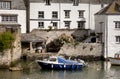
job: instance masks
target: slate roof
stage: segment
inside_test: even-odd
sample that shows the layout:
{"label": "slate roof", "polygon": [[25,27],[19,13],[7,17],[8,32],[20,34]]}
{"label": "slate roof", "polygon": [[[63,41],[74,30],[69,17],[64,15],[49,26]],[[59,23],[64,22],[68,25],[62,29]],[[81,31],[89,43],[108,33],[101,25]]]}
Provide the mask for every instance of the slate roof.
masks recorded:
{"label": "slate roof", "polygon": [[43,38],[39,36],[34,35],[36,34],[32,34],[28,33],[30,34],[22,34],[21,37],[21,41],[24,42],[44,42],[47,41]]}
{"label": "slate roof", "polygon": [[120,15],[120,1],[115,1],[109,4],[109,5],[102,9],[98,12],[94,15],[101,15],[105,14],[110,15]]}
{"label": "slate roof", "polygon": [[25,10],[25,8],[26,10],[25,5],[23,0],[0,0],[1,1],[11,1],[11,9],[12,9]]}
{"label": "slate roof", "polygon": [[[91,3],[95,4],[104,3],[109,3],[113,1],[116,1],[114,0],[79,0],[80,3]],[[52,3],[60,3],[58,2],[63,3],[72,3],[73,0],[51,0]],[[44,0],[30,0],[30,2],[41,2],[42,3],[46,1]]]}

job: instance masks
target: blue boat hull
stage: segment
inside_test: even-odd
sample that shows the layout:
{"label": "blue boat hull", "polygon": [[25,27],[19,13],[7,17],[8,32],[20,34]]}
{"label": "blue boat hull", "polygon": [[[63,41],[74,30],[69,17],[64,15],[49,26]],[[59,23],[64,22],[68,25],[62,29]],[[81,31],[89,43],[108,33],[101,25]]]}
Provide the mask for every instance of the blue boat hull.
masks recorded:
{"label": "blue boat hull", "polygon": [[39,62],[37,63],[41,66],[39,67],[42,67],[42,69],[48,69],[61,70],[81,70],[82,69],[82,65],[80,64],[55,64],[47,63]]}

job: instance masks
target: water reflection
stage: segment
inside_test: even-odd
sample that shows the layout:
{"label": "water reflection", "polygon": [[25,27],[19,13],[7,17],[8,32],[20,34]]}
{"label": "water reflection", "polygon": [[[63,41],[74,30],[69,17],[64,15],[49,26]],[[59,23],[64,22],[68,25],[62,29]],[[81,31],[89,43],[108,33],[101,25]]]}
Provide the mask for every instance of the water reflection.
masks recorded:
{"label": "water reflection", "polygon": [[65,71],[60,70],[62,71],[54,70],[41,70],[38,65],[34,63],[34,64],[30,66],[31,67],[23,71],[14,71],[12,72],[8,70],[0,70],[0,79],[120,79],[120,74],[119,76],[120,70],[120,66],[112,66],[111,67],[110,62],[104,62],[100,61],[98,62],[89,62],[88,68],[83,68],[83,69],[79,71],[80,70],[73,71],[63,70]]}
{"label": "water reflection", "polygon": [[104,70],[109,70],[111,66],[111,63],[108,61],[104,62],[102,63],[104,63],[103,68],[104,66]]}

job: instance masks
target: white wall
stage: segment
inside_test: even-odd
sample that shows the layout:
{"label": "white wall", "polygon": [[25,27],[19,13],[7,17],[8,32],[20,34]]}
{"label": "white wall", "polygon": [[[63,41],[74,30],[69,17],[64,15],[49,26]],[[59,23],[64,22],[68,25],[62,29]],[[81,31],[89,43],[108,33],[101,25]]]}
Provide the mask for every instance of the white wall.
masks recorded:
{"label": "white wall", "polygon": [[[56,21],[57,21],[58,22],[58,26],[59,28],[59,21],[58,21],[57,20],[60,20],[59,19],[59,4],[52,4],[49,6],[50,5],[46,5],[43,3],[30,3],[30,20],[31,18],[30,23],[30,31],[32,31],[32,30],[37,28],[38,30],[38,22],[44,22],[45,25],[44,26],[45,29],[47,29],[51,22],[51,20],[56,20],[55,19],[52,19],[52,11],[58,11],[58,18]],[[44,11],[44,19],[41,19],[41,21],[38,17],[38,11]],[[52,21],[54,22],[56,22],[54,21]],[[32,20],[33,19],[35,20]]]}
{"label": "white wall", "polygon": [[[100,32],[104,33],[102,35],[102,41],[104,44],[104,51],[103,51],[105,59],[107,56],[107,51],[108,53],[107,49],[108,51],[108,45],[107,42],[108,44],[107,40],[108,39],[107,36],[106,32],[107,34],[107,29],[106,28],[108,25],[108,19],[107,15],[95,15],[95,32],[98,33],[102,33]],[[103,22],[102,25],[99,23]]]}
{"label": "white wall", "polygon": [[[90,6],[90,23],[88,24],[90,24],[89,28],[93,30],[95,30],[95,20],[96,22],[95,17],[95,13],[96,13],[102,9],[100,4],[93,4],[88,6]],[[106,5],[105,4],[105,6],[106,6]]]}
{"label": "white wall", "polygon": [[[26,11],[24,10],[0,10],[0,14],[17,14],[18,16],[18,24],[22,25],[21,26],[21,32],[24,33],[26,32]],[[1,18],[0,16],[0,20],[1,22]]]}
{"label": "white wall", "polygon": [[114,57],[114,54],[119,51],[120,51],[120,44],[118,44],[117,45],[115,36],[118,36],[116,35],[120,36],[120,29],[115,29],[115,22],[113,21],[120,21],[120,15],[96,15],[95,18],[95,27],[96,25],[95,30],[96,34],[97,33],[101,32],[101,29],[100,22],[104,22],[103,26],[102,27],[103,35],[104,49],[104,55],[105,59],[107,57]]}
{"label": "white wall", "polygon": [[[72,29],[77,28],[77,21],[81,21],[81,17],[80,19],[79,16],[78,10],[85,10],[84,15],[86,23],[85,24],[85,28],[88,28],[88,17],[89,19],[88,14],[88,10],[89,12],[88,8],[88,4],[79,4],[79,6],[73,6],[72,2],[71,4],[69,3],[64,3],[62,4],[61,5],[61,28],[65,28],[64,25],[65,27],[64,22],[65,21],[71,21],[71,22],[70,28]],[[65,18],[65,15],[64,10],[70,10],[70,18],[66,19],[68,18]]]}
{"label": "white wall", "polygon": [[[103,35],[103,39],[102,39],[104,43],[105,41],[105,31],[106,21],[107,17],[104,15],[95,15],[95,32],[97,33],[101,33],[102,31]],[[100,22],[104,22],[103,23],[101,26]]]}
{"label": "white wall", "polygon": [[[79,13],[78,15],[78,10],[85,10],[84,15],[86,23],[85,22],[85,27],[86,29],[90,29],[94,30],[95,28],[94,18],[94,14],[100,10],[101,9],[101,5],[99,3],[98,5],[94,4],[90,4],[90,5],[86,3],[86,4],[81,3],[77,6],[73,6],[73,3],[60,3],[62,4],[56,3],[51,3],[51,5],[46,5],[43,3],[30,3],[30,31],[34,29],[34,28],[38,28],[38,22],[40,21],[44,21],[45,23],[45,29],[47,29],[47,28],[50,24],[51,21],[50,21],[52,18],[52,11],[58,11],[58,19],[59,20],[60,19],[60,23],[59,23],[59,21],[58,22],[58,26],[59,25],[60,24],[60,26],[57,27],[59,27],[59,29],[65,28],[64,21],[71,21],[71,23],[70,28],[72,29],[77,28],[77,21],[81,21],[81,18],[78,17]],[[45,18],[41,20],[39,19],[38,18],[38,11],[44,11],[45,13]],[[64,10],[71,10],[70,13],[70,18],[66,19],[65,16]],[[46,21],[43,20],[48,20]]]}
{"label": "white wall", "polygon": [[111,57],[113,57],[116,52],[120,51],[120,44],[116,43],[116,39],[115,36],[120,36],[120,29],[115,29],[115,22],[113,21],[120,21],[120,15],[109,15],[108,18],[108,42],[107,40],[108,44],[108,54],[109,52],[108,56]]}

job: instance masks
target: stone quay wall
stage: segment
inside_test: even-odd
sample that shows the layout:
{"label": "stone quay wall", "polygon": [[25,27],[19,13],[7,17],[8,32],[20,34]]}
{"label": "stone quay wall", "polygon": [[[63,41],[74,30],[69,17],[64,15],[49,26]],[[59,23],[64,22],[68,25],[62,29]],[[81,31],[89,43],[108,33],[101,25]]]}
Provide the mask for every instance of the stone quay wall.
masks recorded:
{"label": "stone quay wall", "polygon": [[57,53],[63,55],[69,56],[73,57],[71,56],[81,58],[85,60],[101,60],[101,59],[103,56],[103,50],[102,52],[103,49],[102,44],[98,43],[79,43],[79,44],[75,46],[70,44],[63,45],[63,46],[59,52]]}
{"label": "stone quay wall", "polygon": [[8,68],[11,64],[11,62],[14,62],[20,59],[21,55],[21,29],[19,28],[17,28],[14,32],[13,34],[15,35],[15,39],[12,45],[14,46],[10,49],[8,49],[4,51],[1,53],[0,54],[0,68]]}
{"label": "stone quay wall", "polygon": [[47,40],[46,44],[50,43],[52,41],[57,38],[62,34],[64,33],[69,36],[74,35],[77,39],[78,40],[82,40],[86,37],[84,36],[88,36],[89,34],[89,30],[81,29],[54,29],[50,31],[47,30],[35,29],[30,33],[37,35],[35,36],[39,36]]}
{"label": "stone quay wall", "polygon": [[[63,45],[63,46],[58,53],[58,54],[68,56],[76,57],[81,58],[85,60],[99,60],[103,59],[103,47],[101,43],[89,43],[83,42],[85,43],[80,42],[79,44],[75,46],[76,45],[68,44]],[[37,29],[36,29],[31,32],[31,33],[41,37],[47,40],[47,44],[57,38],[62,34],[64,33],[69,36],[74,35],[79,39],[84,38],[84,36],[89,36],[89,30],[55,30],[49,31]]]}

